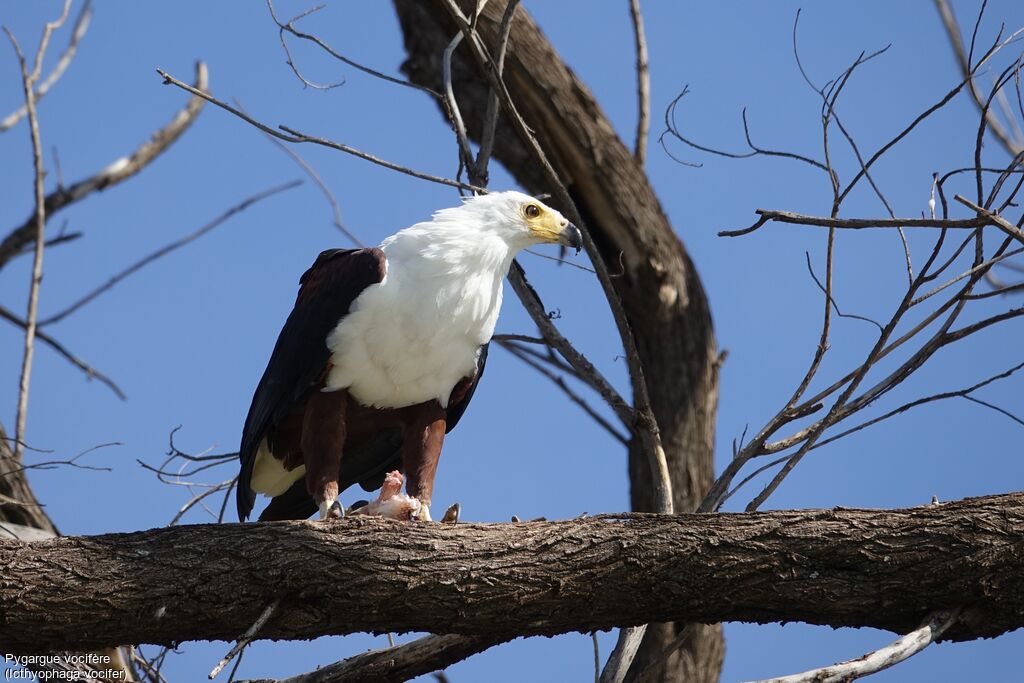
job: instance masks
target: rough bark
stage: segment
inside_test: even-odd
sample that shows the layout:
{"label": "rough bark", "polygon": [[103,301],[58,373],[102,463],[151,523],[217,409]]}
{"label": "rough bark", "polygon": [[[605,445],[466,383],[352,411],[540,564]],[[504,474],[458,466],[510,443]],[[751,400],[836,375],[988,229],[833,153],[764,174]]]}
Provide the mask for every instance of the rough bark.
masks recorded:
{"label": "rough bark", "polygon": [[[0,424],[0,537],[26,540],[42,538],[46,539],[59,535],[58,529],[38,501],[28,481],[23,461],[15,458],[4,428]],[[26,667],[42,679],[58,677],[93,676],[92,680],[103,681],[112,680],[98,674],[94,668],[85,663],[74,663],[66,660]],[[118,671],[116,680],[125,681],[134,680],[119,648],[113,647],[99,653],[109,665],[102,666],[100,671]],[[53,651],[39,654],[64,655],[80,654],[68,652],[63,647]],[[0,606],[0,630],[4,622],[3,610]],[[4,580],[0,568],[0,583]]]}
{"label": "rough bark", "polygon": [[[713,442],[718,393],[717,350],[707,298],[690,258],[665,215],[644,172],[583,83],[572,72],[521,6],[513,21],[504,74],[509,93],[565,183],[603,257],[614,271],[621,262],[624,273],[614,281],[637,342],[670,470],[676,511],[694,510],[713,480]],[[445,0],[394,0],[404,35],[408,59],[402,68],[413,81],[441,91],[441,59],[445,47],[457,31],[444,8]],[[679,652],[666,660],[658,678],[667,681],[717,681],[725,648],[718,627],[697,625]],[[479,140],[489,90],[466,51],[456,50],[452,63],[454,91],[471,136]],[[540,169],[512,127],[500,119],[494,155],[523,186],[536,193],[550,191]],[[633,510],[654,510],[649,464],[637,447],[630,448],[629,469]],[[679,626],[652,627],[639,652],[634,673],[658,656],[677,635]],[[493,0],[486,5],[477,27],[486,45],[494,45],[506,1]],[[462,1],[464,11],[471,11],[470,3]]]}
{"label": "rough bark", "polygon": [[372,518],[337,521],[185,526],[90,537],[63,537],[33,542],[0,540],[0,650],[16,653],[95,649],[130,641],[171,645],[185,640],[236,639],[276,597],[283,600],[258,637],[292,640],[355,632],[422,631],[488,636],[543,635],[619,627],[654,621],[798,621],[835,626],[869,626],[900,632],[912,631],[933,610],[963,608],[963,616],[944,636],[956,640],[990,637],[1024,626],[1024,541],[1024,494],[1009,494],[901,510],[821,510],[731,514],[621,515],[553,522],[441,525],[410,524]]}

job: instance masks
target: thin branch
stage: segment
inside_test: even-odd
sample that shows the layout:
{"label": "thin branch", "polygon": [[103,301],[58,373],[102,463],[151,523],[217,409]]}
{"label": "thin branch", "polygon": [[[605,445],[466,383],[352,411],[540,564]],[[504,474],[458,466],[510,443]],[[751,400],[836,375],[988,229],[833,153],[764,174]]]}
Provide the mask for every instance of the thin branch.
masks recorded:
{"label": "thin branch", "polygon": [[[881,324],[871,318],[854,314],[844,314],[840,309],[834,297],[830,296],[831,302],[836,314],[840,317],[858,320],[870,323],[877,327],[881,333],[883,329]],[[806,264],[811,278],[822,293],[828,295],[826,288],[821,282],[814,271],[809,252],[805,252]]]}
{"label": "thin branch", "polygon": [[297,17],[293,18],[288,25],[283,25],[277,20],[271,0],[267,0],[268,6],[272,17],[279,27],[279,39],[286,56],[286,62],[293,72],[296,77],[303,83],[304,87],[308,87],[318,90],[329,90],[344,85],[345,79],[333,83],[323,84],[314,83],[303,76],[293,58],[289,47],[285,38],[286,26],[289,26],[299,18],[306,16],[322,8],[323,6],[317,7],[302,13]]}
{"label": "thin branch", "polygon": [[1013,156],[1020,154],[1024,149],[1020,142],[1013,139],[1000,122],[994,113],[984,108],[982,97],[975,83],[968,56],[965,51],[960,28],[952,9],[947,0],[935,0],[936,7],[941,17],[963,77],[969,81],[969,91],[973,100],[983,114],[988,127],[1001,143],[1006,150]]}
{"label": "thin branch", "polygon": [[909,228],[974,229],[995,223],[992,219],[982,216],[970,219],[899,218],[892,219],[874,218],[868,219],[831,217],[803,215],[788,211],[758,209],[754,212],[760,217],[752,226],[739,230],[719,231],[718,237],[733,237],[746,235],[758,229],[770,221],[791,224],[846,229],[894,228],[904,227]]}
{"label": "thin branch", "polygon": [[[489,92],[484,118],[484,125],[479,149],[475,164],[475,171],[482,176],[483,185],[487,183],[489,161],[493,148],[499,110],[499,98],[497,90],[492,87]],[[496,70],[499,78],[503,76],[504,70],[504,65],[513,19],[520,0],[509,0],[506,5],[499,28],[496,55]]]}
{"label": "thin branch", "polygon": [[[844,437],[900,414],[918,406],[937,401],[953,398],[962,398],[970,400],[977,400],[970,396],[973,392],[994,382],[1011,376],[1023,367],[1023,362],[1001,373],[995,375],[964,389],[937,394],[906,403],[882,415],[862,423],[817,443],[813,448],[819,448]],[[1020,422],[1020,418],[987,404],[986,407],[995,408],[1015,421]]]}
{"label": "thin branch", "polygon": [[949,611],[933,613],[920,628],[879,649],[852,660],[798,674],[762,680],[755,683],[846,683],[881,671],[897,664],[916,654],[938,639],[959,617],[960,608]]}
{"label": "thin branch", "polygon": [[498,340],[498,344],[516,357],[549,380],[567,396],[569,400],[577,405],[611,436],[623,445],[628,446],[629,439],[618,431],[613,425],[591,406],[567,384],[563,377],[549,370],[536,361],[530,358],[515,345],[507,341]]}
{"label": "thin branch", "polygon": [[[117,184],[137,174],[170,147],[192,123],[202,108],[203,100],[198,96],[190,99],[186,106],[165,126],[157,131],[130,155],[119,158],[97,173],[66,188],[59,188],[45,198],[45,214],[50,217],[56,212],[96,191],[100,191]],[[0,244],[0,268],[22,251],[25,245],[31,242],[34,234],[35,218],[33,217],[9,233]],[[196,66],[196,85],[193,89],[198,92],[207,87],[208,74],[205,64],[198,62]]]}
{"label": "thin branch", "polygon": [[[390,76],[354,61],[335,50],[317,36],[303,32],[295,27],[295,22],[307,17],[324,8],[325,5],[316,6],[294,17],[286,23],[281,22],[277,17],[271,0],[267,0],[268,7],[272,18],[282,34],[282,44],[284,45],[283,33],[287,32],[298,38],[315,44],[334,58],[348,65],[372,76],[394,84],[424,92],[436,98],[440,98],[439,94],[432,90],[404,80]],[[289,65],[291,65],[291,58],[289,53]]]}
{"label": "thin branch", "polygon": [[[291,158],[311,179],[324,196],[332,211],[332,222],[336,229],[344,235],[357,247],[365,247],[364,243],[344,224],[339,203],[331,190],[314,167],[295,151],[273,136],[263,133],[265,139]],[[235,100],[240,110],[244,111],[243,106]]]}
{"label": "thin branch", "polygon": [[621,630],[616,645],[609,657],[599,679],[599,683],[622,683],[630,668],[646,632],[646,626],[622,628]]}
{"label": "thin branch", "polygon": [[208,679],[214,679],[232,659],[244,649],[266,623],[274,613],[281,601],[279,598],[267,606],[261,614],[245,633],[211,671],[208,675]]}
{"label": "thin branch", "polygon": [[650,80],[648,58],[648,53],[640,4],[640,0],[629,0],[630,12],[633,28],[636,56],[638,118],[634,146],[634,155],[639,165],[643,167],[646,157],[647,140],[649,132],[650,106]]}
{"label": "thin branch", "polygon": [[583,265],[578,264],[563,258],[553,256],[532,250],[533,249],[523,249],[522,251],[533,256],[547,260],[554,261],[560,264],[594,274],[596,274],[596,270]]}
{"label": "thin branch", "polygon": [[[470,636],[448,634],[425,636],[409,642],[379,650],[372,650],[335,663],[320,667],[312,671],[272,683],[348,683],[352,681],[374,680],[379,682],[390,681],[406,681],[444,668],[510,639],[484,636]],[[238,683],[271,683],[266,681],[242,681]]]}
{"label": "thin branch", "polygon": [[[455,98],[452,80],[451,62],[454,51],[463,40],[464,34],[460,31],[451,40],[444,51],[442,59],[442,77],[444,88],[445,100],[452,124],[456,134],[456,139],[459,146],[461,164],[469,168],[473,167],[474,161],[472,151],[468,138],[467,131],[459,107]],[[479,184],[478,180],[474,177],[475,184]]]}
{"label": "thin branch", "polygon": [[18,396],[13,457],[17,462],[22,456],[21,442],[25,439],[29,393],[37,323],[39,289],[42,278],[42,267],[45,244],[45,228],[46,214],[44,189],[43,185],[45,170],[43,166],[41,141],[35,106],[34,86],[49,37],[52,31],[63,22],[69,10],[71,0],[66,0],[61,18],[54,22],[47,23],[36,57],[36,70],[30,76],[26,60],[14,35],[4,26],[20,66],[25,103],[29,125],[33,159],[33,181],[35,201],[34,229],[35,235],[35,245],[28,300],[23,353]]}
{"label": "thin branch", "polygon": [[[63,6],[61,15],[56,19],[46,24],[35,55],[33,66],[31,74],[26,80],[30,80],[32,88],[38,81],[41,75],[42,62],[48,47],[48,44],[53,32],[59,29],[65,22],[69,14],[71,4],[71,0],[65,0]],[[34,93],[29,93],[32,98],[34,104]]]}
{"label": "thin branch", "polygon": [[[34,99],[37,104],[43,98],[62,76],[75,57],[79,44],[89,28],[92,16],[92,9],[91,0],[86,0],[76,19],[68,44],[58,61],[46,78],[34,90]],[[4,132],[12,127],[27,115],[27,106],[23,105],[0,121],[0,133]]]}
{"label": "thin branch", "polygon": [[[119,399],[126,400],[126,395],[122,390],[113,380],[73,354],[65,346],[49,335],[41,330],[37,329],[36,338],[46,344],[80,370],[85,373],[88,379],[96,379],[112,390]],[[0,306],[0,317],[23,329],[27,326],[27,322],[15,315],[7,309]]]}
{"label": "thin branch", "polygon": [[529,314],[540,329],[543,336],[552,349],[557,350],[576,372],[579,377],[598,392],[609,405],[626,427],[630,427],[635,423],[635,417],[633,409],[604,377],[597,368],[562,335],[551,320],[538,294],[526,279],[525,273],[515,260],[509,273],[509,281]]}
{"label": "thin branch", "polygon": [[424,173],[380,158],[347,145],[322,138],[307,135],[284,125],[278,126],[286,135],[260,122],[234,107],[214,97],[175,78],[161,69],[156,69],[157,73],[163,78],[164,84],[177,86],[231,113],[267,134],[289,143],[309,143],[341,151],[392,170],[424,180],[457,188],[481,192],[487,192],[484,188],[477,187],[455,180]]}
{"label": "thin branch", "polygon": [[245,199],[198,229],[156,250],[109,278],[107,282],[94,289],[61,311],[39,322],[39,326],[47,326],[61,321],[115,286],[121,281],[152,263],[192,242],[213,230],[235,215],[245,210],[250,206],[264,199],[302,184],[302,180],[294,180],[257,193]]}
{"label": "thin branch", "polygon": [[77,469],[93,471],[101,471],[108,472],[113,471],[111,467],[92,465],[86,465],[76,462],[81,458],[97,450],[113,446],[123,446],[123,442],[108,442],[87,448],[74,456],[68,459],[49,460],[28,465],[20,465],[8,471],[3,473],[3,477],[11,476],[18,473],[30,470],[53,470],[60,466],[68,466]]}
{"label": "thin branch", "polygon": [[750,158],[758,155],[772,157],[785,158],[801,162],[819,170],[823,171],[831,177],[833,173],[825,164],[816,160],[796,153],[766,149],[754,144],[750,131],[746,108],[743,109],[741,115],[746,144],[751,151],[744,153],[730,152],[699,144],[695,142],[681,133],[676,119],[678,107],[682,100],[690,92],[687,85],[670,103],[666,109],[664,120],[666,128],[659,137],[659,143],[668,155],[676,161],[685,165],[699,167],[700,165],[677,158],[668,148],[664,139],[666,135],[670,135],[688,146],[703,152],[731,159],[741,159]]}
{"label": "thin branch", "polygon": [[976,212],[979,216],[988,220],[990,224],[994,225],[1010,237],[1024,245],[1024,233],[1017,227],[1007,221],[999,215],[977,205],[960,195],[954,195],[954,199],[965,206]]}

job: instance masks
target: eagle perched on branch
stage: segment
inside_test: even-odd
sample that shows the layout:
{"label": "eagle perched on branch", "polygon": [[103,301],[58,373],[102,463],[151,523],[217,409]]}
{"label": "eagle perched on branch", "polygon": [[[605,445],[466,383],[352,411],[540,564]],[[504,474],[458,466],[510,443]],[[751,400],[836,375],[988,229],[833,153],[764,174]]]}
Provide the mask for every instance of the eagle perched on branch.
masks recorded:
{"label": "eagle perched on branch", "polygon": [[580,250],[582,234],[558,212],[526,194],[510,191],[468,198],[461,206],[438,211],[430,221],[418,223],[387,238],[376,248],[327,250],[301,278],[296,304],[285,323],[255,394],[243,429],[237,497],[238,518],[244,522],[252,511],[257,492],[272,497],[260,520],[306,519],[319,509],[321,519],[345,516],[338,494],[357,482],[368,492],[380,488],[388,477],[389,491],[402,484],[396,469],[405,472],[407,494],[417,500],[418,519],[428,520],[433,484],[445,434],[457,424],[471,399],[482,374],[502,300],[502,284],[514,257],[522,248],[542,243],[557,243]]}

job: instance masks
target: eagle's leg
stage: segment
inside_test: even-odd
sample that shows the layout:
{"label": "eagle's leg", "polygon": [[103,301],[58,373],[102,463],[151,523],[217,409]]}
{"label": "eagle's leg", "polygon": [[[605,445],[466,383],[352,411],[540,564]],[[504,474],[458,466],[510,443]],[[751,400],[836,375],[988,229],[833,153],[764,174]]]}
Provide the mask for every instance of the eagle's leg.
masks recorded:
{"label": "eagle's leg", "polygon": [[435,476],[444,440],[446,425],[446,412],[436,401],[431,401],[415,407],[405,429],[402,454],[404,471],[407,477],[406,489],[408,494],[417,498],[420,502],[420,509],[416,519],[423,521],[432,521],[429,510]]}
{"label": "eagle's leg", "polygon": [[347,432],[346,419],[348,396],[346,391],[325,392],[314,389],[306,405],[302,429],[301,444],[306,470],[305,475],[307,490],[319,506],[320,519],[344,517],[344,509],[339,500],[339,490],[338,477],[344,444]]}

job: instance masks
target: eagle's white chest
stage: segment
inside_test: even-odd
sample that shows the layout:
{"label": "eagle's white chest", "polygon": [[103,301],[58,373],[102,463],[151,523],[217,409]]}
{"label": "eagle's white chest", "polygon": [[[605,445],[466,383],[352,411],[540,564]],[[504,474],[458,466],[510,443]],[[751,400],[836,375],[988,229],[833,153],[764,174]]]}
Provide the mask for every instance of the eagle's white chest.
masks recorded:
{"label": "eagle's white chest", "polygon": [[346,389],[364,405],[386,408],[404,407],[435,399],[446,407],[451,391],[458,382],[475,371],[480,346],[488,342],[494,330],[502,299],[502,282],[508,264],[489,265],[457,263],[422,258],[385,247],[388,258],[388,271],[381,284],[369,286],[354,302],[349,313],[327,337],[332,366],[326,382],[326,390]]}

